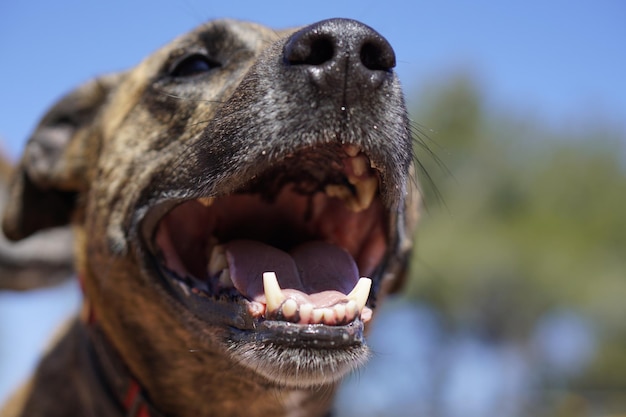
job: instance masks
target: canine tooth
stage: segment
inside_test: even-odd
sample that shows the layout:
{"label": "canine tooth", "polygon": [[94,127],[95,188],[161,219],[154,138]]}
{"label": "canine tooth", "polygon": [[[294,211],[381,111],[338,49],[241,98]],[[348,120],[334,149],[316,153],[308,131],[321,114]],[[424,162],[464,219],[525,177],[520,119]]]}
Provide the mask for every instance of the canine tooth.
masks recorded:
{"label": "canine tooth", "polygon": [[222,270],[228,267],[228,265],[223,246],[221,245],[215,245],[212,250],[209,261],[208,268],[209,276],[213,276],[217,274]]}
{"label": "canine tooth", "polygon": [[[368,299],[372,283],[371,279],[365,277],[361,277],[353,289],[347,296],[348,299],[355,302],[359,313],[363,309]],[[346,310],[348,307],[346,305]]]}
{"label": "canine tooth", "polygon": [[272,312],[278,310],[281,306],[281,304],[285,301],[285,297],[278,283],[276,275],[274,272],[264,272],[263,277],[264,290],[266,301],[266,313]]}
{"label": "canine tooth", "polygon": [[234,287],[234,285],[231,278],[229,268],[226,268],[222,270],[222,271],[219,278],[219,283],[222,288],[230,288]]}
{"label": "canine tooth", "polygon": [[311,320],[312,313],[314,309],[313,305],[311,304],[305,303],[307,304],[302,304],[299,309],[300,318],[300,322],[303,323],[309,323]]}
{"label": "canine tooth", "polygon": [[292,299],[288,299],[283,303],[282,308],[283,315],[287,318],[291,318],[295,316],[297,312],[298,308],[298,305],[296,301]]}
{"label": "canine tooth", "polygon": [[344,147],[346,153],[351,157],[355,157],[360,151],[360,147],[356,145],[350,144],[349,144]]}
{"label": "canine tooth", "polygon": [[367,209],[371,204],[375,196],[378,186],[378,179],[374,176],[362,180],[355,184],[356,189],[357,193],[358,204],[361,210]]}
{"label": "canine tooth", "polygon": [[198,198],[197,201],[201,204],[206,207],[209,207],[214,203],[215,199],[214,197],[201,197],[203,198]]}

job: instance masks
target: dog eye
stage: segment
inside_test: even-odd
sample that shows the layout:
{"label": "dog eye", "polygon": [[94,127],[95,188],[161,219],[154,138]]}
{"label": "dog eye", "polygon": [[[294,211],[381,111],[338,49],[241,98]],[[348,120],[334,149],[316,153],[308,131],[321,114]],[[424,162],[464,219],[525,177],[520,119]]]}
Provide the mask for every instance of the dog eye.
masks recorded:
{"label": "dog eye", "polygon": [[220,64],[201,54],[194,54],[184,58],[174,65],[170,73],[171,76],[176,77],[189,77],[205,73],[220,66]]}

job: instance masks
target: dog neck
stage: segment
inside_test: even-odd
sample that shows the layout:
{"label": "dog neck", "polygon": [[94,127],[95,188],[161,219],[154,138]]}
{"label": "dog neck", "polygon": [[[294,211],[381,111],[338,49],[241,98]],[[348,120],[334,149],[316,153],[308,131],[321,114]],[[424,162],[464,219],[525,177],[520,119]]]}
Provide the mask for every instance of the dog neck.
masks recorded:
{"label": "dog neck", "polygon": [[113,406],[119,410],[121,415],[128,417],[165,417],[151,402],[138,382],[131,374],[117,353],[106,339],[105,335],[95,319],[94,314],[90,313],[86,325],[88,338],[87,345],[89,363],[93,376],[93,383],[101,385],[93,389],[101,391],[108,397]]}
{"label": "dog neck", "polygon": [[83,294],[83,303],[80,315],[80,320],[87,333],[86,341],[88,354],[87,356],[90,367],[90,374],[94,376],[91,380],[91,385],[100,385],[93,388],[97,391],[103,392],[113,406],[119,410],[119,414],[128,417],[164,417],[148,399],[143,389],[139,383],[132,375],[116,351],[107,339],[99,324],[95,313],[89,300],[86,296],[84,289],[84,278],[79,275],[79,281]]}
{"label": "dog neck", "polygon": [[[118,415],[126,417],[169,417],[170,415],[160,411],[142,385],[132,374],[100,326],[88,299],[85,297],[80,321],[87,334],[87,344],[90,379],[90,385],[97,385],[93,389],[104,394],[113,408],[119,410]],[[324,390],[292,390],[285,389],[264,394],[267,398],[271,398],[279,404],[271,405],[268,411],[251,409],[243,393],[239,396],[242,415],[250,416],[265,415],[292,417],[305,417],[318,416],[331,417],[331,412],[325,412],[326,406],[332,397],[331,392]],[[212,401],[217,414],[212,413],[208,415],[223,415],[220,403]],[[279,415],[276,410],[281,410]]]}

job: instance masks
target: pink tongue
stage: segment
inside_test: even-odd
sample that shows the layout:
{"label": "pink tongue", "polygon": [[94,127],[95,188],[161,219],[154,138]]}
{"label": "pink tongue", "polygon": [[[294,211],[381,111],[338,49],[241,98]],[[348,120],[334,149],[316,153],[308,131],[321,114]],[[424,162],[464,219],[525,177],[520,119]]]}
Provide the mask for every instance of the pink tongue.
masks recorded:
{"label": "pink tongue", "polygon": [[235,240],[225,244],[225,248],[231,277],[236,289],[245,296],[254,299],[264,294],[262,276],[264,272],[275,272],[281,289],[294,289],[310,295],[330,290],[334,290],[344,294],[349,293],[357,283],[359,277],[358,269],[352,256],[342,248],[320,241],[308,242],[295,247],[290,254],[258,241],[250,240]]}

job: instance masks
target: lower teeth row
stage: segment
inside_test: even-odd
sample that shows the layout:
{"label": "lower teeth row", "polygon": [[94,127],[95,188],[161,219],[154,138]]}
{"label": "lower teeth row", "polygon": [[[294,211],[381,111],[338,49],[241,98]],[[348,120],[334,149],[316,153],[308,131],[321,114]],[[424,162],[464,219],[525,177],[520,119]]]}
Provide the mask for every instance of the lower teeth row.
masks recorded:
{"label": "lower teeth row", "polygon": [[352,300],[340,303],[330,307],[316,308],[311,304],[303,304],[299,306],[295,300],[291,299],[286,299],[279,309],[265,312],[265,317],[269,319],[277,318],[300,324],[315,324],[322,323],[332,325],[347,323],[353,321],[360,313],[356,302]]}

